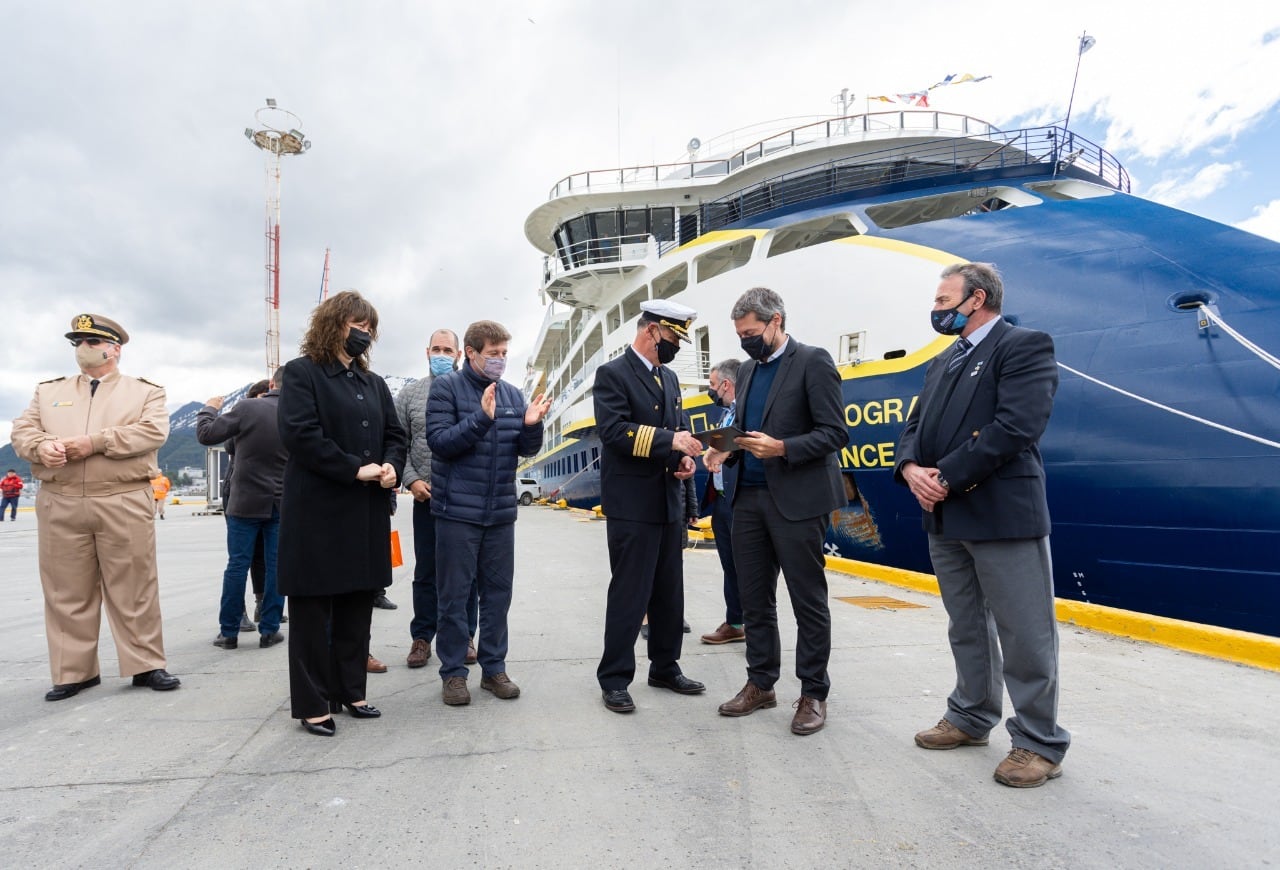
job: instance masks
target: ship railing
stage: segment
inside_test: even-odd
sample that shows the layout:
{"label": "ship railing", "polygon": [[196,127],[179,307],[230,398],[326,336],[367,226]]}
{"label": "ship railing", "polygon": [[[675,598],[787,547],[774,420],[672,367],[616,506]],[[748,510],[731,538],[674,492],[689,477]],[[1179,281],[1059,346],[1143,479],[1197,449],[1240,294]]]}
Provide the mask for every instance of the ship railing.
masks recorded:
{"label": "ship railing", "polygon": [[644,261],[651,251],[657,249],[657,243],[652,235],[644,234],[634,234],[586,239],[558,249],[557,255],[544,257],[544,285],[560,275],[588,265]]}
{"label": "ship railing", "polygon": [[[898,145],[783,173],[696,207],[698,236],[769,211],[826,196],[964,174],[988,172],[1038,165],[1053,167],[1053,173],[1068,172],[1074,177],[1091,177],[1127,193],[1130,189],[1130,175],[1110,153],[1088,140],[1056,126],[993,133],[985,137]],[[690,215],[682,216],[682,226],[693,226]]]}
{"label": "ship railing", "polygon": [[610,189],[623,190],[629,187],[681,183],[696,179],[724,177],[763,158],[787,151],[835,140],[899,131],[946,132],[964,136],[987,136],[999,132],[992,125],[968,116],[945,112],[897,110],[853,115],[823,120],[796,127],[760,140],[725,157],[699,160],[691,156],[689,160],[654,165],[585,171],[567,176],[551,187],[549,199],[592,190],[597,192]]}

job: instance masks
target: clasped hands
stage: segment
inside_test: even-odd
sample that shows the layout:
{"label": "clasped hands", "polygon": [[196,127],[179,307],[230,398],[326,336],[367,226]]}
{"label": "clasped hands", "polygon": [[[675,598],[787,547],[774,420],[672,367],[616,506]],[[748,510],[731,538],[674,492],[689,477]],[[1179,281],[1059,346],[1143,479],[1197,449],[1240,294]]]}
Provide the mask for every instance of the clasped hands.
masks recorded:
{"label": "clasped hands", "polygon": [[[527,407],[523,419],[524,425],[529,426],[535,425],[542,420],[551,407],[552,399],[547,393],[541,393],[534,398]],[[483,411],[491,420],[496,418],[496,401],[497,381],[487,386],[481,396],[481,407]]]}
{"label": "clasped hands", "polygon": [[382,488],[389,489],[394,488],[397,484],[398,479],[394,467],[388,463],[369,463],[359,468],[357,472],[357,480],[368,482],[377,481]]}
{"label": "clasped hands", "polygon": [[52,439],[41,442],[37,448],[37,454],[42,465],[51,468],[63,467],[70,461],[79,461],[87,458],[93,454],[92,440],[88,434],[64,439]]}
{"label": "clasped hands", "polygon": [[912,493],[925,511],[932,512],[935,505],[945,499],[949,493],[948,488],[942,486],[938,481],[941,472],[936,468],[927,468],[910,461],[903,464],[901,471],[903,478],[907,483]]}

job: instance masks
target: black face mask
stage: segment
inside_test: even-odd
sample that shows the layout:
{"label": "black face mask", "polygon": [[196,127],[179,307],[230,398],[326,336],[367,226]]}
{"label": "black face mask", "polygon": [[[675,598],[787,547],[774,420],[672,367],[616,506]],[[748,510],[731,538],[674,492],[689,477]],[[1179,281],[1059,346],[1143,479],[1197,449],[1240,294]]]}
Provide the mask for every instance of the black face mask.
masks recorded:
{"label": "black face mask", "polygon": [[371,344],[372,339],[370,333],[355,327],[351,327],[344,343],[344,350],[347,355],[354,359],[359,357],[367,351]]}
{"label": "black face mask", "polygon": [[662,337],[657,344],[657,355],[660,364],[669,364],[675,357],[679,349],[679,344],[668,340]]}
{"label": "black face mask", "polygon": [[708,396],[711,402],[716,406],[722,408],[726,408],[727,404],[718,391],[714,390],[708,390]]}
{"label": "black face mask", "polygon": [[764,330],[759,335],[743,337],[740,340],[741,349],[751,358],[761,362],[767,361],[774,351],[774,343],[766,343],[764,337]]}

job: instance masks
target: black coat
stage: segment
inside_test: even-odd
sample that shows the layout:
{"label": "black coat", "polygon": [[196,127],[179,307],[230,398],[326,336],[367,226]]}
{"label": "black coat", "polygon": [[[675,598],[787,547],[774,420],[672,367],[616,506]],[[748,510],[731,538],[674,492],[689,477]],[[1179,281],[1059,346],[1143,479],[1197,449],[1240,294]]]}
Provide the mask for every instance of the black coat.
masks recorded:
{"label": "black coat", "polygon": [[[197,415],[196,429],[198,442],[207,446],[225,442],[235,462],[228,464],[227,478],[223,485],[224,512],[230,516],[257,519],[269,519],[280,504],[283,472],[287,456],[280,437],[278,423],[278,392],[273,390],[258,398],[241,400],[221,416],[213,406],[205,405]],[[233,472],[235,477],[233,490],[230,485]]]}
{"label": "black coat", "polygon": [[401,476],[406,458],[406,434],[397,417],[390,392],[381,376],[335,363],[320,365],[303,356],[287,363],[279,404],[279,431],[289,456],[285,469],[278,551],[280,593],[287,595],[329,595],[384,588],[392,583],[389,540],[393,492],[377,484],[355,480],[358,469],[368,463],[390,463]]}

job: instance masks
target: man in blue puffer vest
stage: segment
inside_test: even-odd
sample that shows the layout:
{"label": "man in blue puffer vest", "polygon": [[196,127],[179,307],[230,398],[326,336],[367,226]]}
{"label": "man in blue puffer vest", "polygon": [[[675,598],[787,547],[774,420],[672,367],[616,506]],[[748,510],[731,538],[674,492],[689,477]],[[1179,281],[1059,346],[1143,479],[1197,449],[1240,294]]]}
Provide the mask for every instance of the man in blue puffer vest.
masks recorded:
{"label": "man in blue puffer vest", "polygon": [[444,704],[458,706],[470,703],[465,660],[469,640],[466,607],[473,580],[478,583],[480,602],[478,661],[482,671],[481,687],[504,699],[518,698],[520,689],[505,673],[508,644],[507,616],[512,596],[514,569],[514,524],[517,514],[515,482],[518,457],[536,455],[543,441],[543,420],[551,401],[544,393],[527,405],[519,389],[501,380],[505,370],[510,334],[500,323],[479,320],[468,327],[463,340],[466,362],[460,370],[435,378],[426,408],[426,438],[431,451],[431,509],[436,525],[436,577],[438,593],[438,622],[436,638]]}

